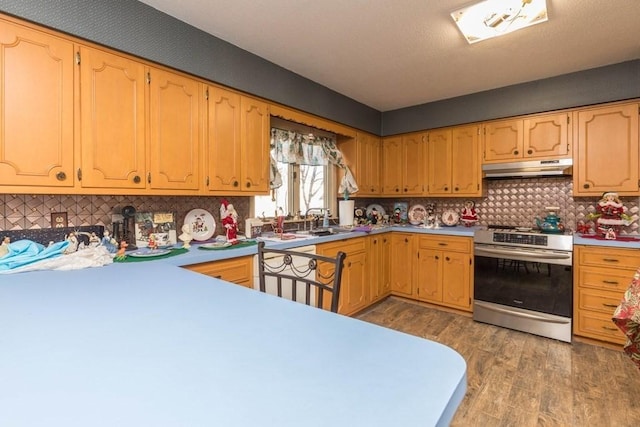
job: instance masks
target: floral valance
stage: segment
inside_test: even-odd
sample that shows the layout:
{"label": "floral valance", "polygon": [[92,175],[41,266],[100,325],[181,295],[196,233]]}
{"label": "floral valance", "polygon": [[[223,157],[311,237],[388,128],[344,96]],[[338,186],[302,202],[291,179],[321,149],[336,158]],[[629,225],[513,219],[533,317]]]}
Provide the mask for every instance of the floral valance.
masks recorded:
{"label": "floral valance", "polygon": [[275,162],[317,166],[322,165],[333,164],[343,169],[345,173],[339,189],[341,193],[356,193],[358,189],[355,179],[344,161],[342,154],[338,149],[334,138],[304,134],[295,131],[271,128],[271,137],[272,161],[271,168],[271,188],[277,188],[283,184]]}

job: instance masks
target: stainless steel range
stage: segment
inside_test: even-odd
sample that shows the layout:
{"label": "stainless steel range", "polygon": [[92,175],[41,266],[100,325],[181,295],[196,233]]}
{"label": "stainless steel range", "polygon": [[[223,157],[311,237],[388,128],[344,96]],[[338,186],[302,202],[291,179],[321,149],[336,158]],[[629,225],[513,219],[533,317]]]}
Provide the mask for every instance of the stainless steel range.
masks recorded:
{"label": "stainless steel range", "polygon": [[571,343],[572,326],[572,259],[573,237],[569,234],[545,234],[526,228],[499,226],[490,226],[486,229],[476,230],[474,238],[474,288],[473,319],[478,321],[535,334]]}

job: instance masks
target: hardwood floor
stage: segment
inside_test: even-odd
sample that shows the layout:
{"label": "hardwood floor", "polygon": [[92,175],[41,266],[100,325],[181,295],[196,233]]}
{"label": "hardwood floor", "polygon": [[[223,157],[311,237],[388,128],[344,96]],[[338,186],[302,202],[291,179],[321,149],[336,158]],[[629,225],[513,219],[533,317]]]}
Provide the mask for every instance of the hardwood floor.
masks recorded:
{"label": "hardwood floor", "polygon": [[439,342],[451,347],[460,353],[467,362],[467,391],[451,426],[572,426],[623,427],[640,425],[640,371],[622,351],[578,342],[570,344],[529,334],[475,322],[469,317],[432,308],[399,298],[391,297],[357,315],[359,319]]}

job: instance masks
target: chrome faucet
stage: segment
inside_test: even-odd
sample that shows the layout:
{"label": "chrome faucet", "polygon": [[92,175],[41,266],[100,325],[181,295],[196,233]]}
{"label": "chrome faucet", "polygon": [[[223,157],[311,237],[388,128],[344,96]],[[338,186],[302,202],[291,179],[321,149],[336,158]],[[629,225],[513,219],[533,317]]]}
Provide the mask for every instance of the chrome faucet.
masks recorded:
{"label": "chrome faucet", "polygon": [[[308,217],[310,212],[317,211],[322,215],[327,209],[325,208],[315,207],[311,207],[313,208],[308,208],[303,219],[303,225],[305,232],[306,230],[306,226]],[[313,215],[310,225],[309,231],[312,231],[314,227],[313,228],[314,221],[318,219],[318,217],[314,216]]]}

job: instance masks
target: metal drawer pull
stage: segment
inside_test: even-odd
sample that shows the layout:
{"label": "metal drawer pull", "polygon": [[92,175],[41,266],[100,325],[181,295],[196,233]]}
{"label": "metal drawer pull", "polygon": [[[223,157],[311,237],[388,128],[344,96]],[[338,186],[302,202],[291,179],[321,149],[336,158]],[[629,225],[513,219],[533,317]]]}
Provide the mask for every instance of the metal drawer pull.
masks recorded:
{"label": "metal drawer pull", "polygon": [[615,328],[606,326],[602,326],[602,329],[609,331],[616,331],[619,329]]}
{"label": "metal drawer pull", "polygon": [[620,261],[617,259],[604,258],[603,261],[608,262],[614,262],[616,263]]}
{"label": "metal drawer pull", "polygon": [[438,245],[441,246],[448,246],[448,244],[443,242],[439,242]]}
{"label": "metal drawer pull", "polygon": [[613,285],[617,285],[620,283],[617,281],[603,280],[603,283]]}
{"label": "metal drawer pull", "polygon": [[619,306],[615,304],[603,303],[601,304],[605,307],[616,308]]}

